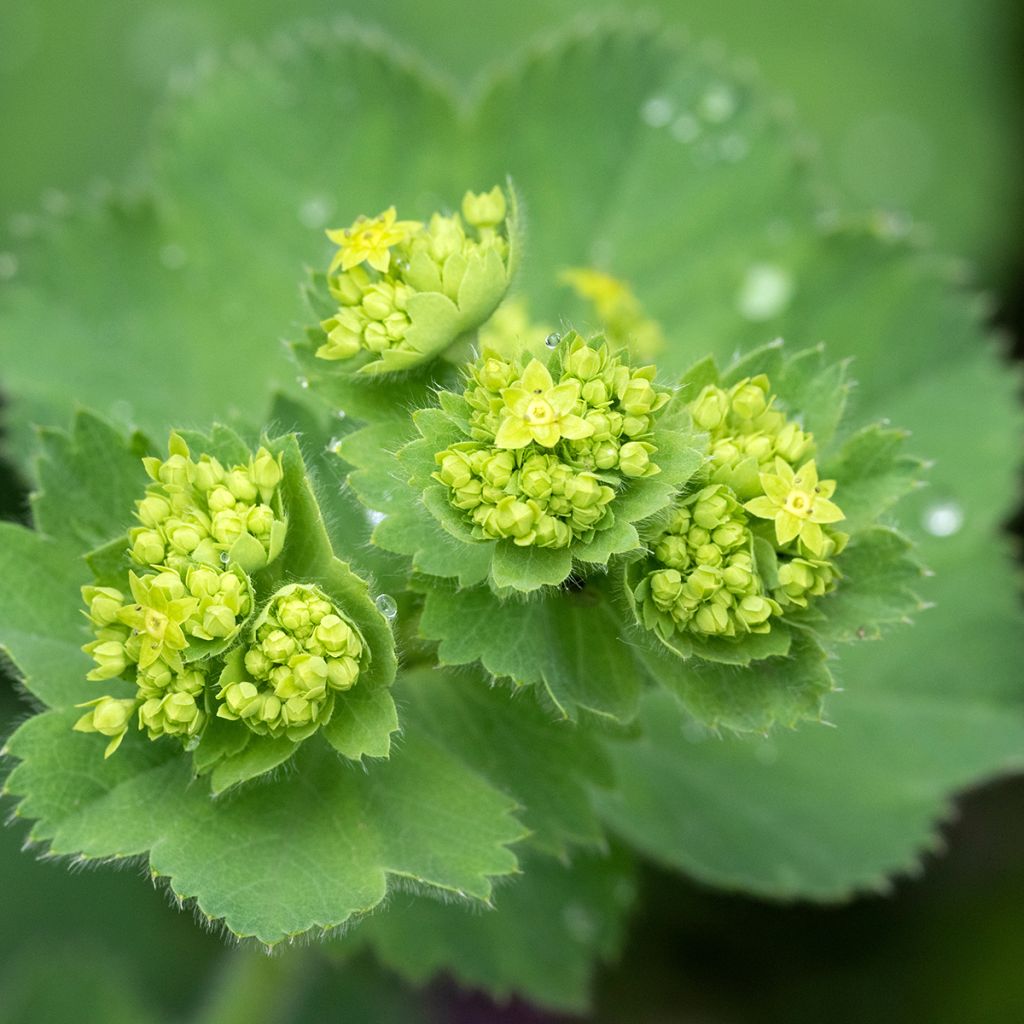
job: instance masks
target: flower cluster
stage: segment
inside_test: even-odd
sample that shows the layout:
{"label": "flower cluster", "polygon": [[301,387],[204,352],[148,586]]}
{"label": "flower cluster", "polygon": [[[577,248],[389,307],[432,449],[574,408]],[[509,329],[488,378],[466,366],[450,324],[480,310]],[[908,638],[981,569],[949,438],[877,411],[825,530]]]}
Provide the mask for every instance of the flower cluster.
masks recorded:
{"label": "flower cluster", "polygon": [[436,212],[427,223],[397,220],[394,206],[375,218],[360,217],[348,228],[329,231],[328,236],[338,247],[327,274],[328,289],[340,308],[320,324],[327,338],[316,350],[317,357],[327,360],[350,360],[365,352],[374,371],[401,369],[435,355],[462,334],[476,328],[494,311],[508,286],[510,254],[506,197],[498,186],[484,194],[465,193],[461,214],[443,215]]}
{"label": "flower cluster", "polygon": [[772,620],[832,590],[839,575],[833,560],[846,543],[846,536],[831,527],[844,516],[832,499],[836,481],[820,481],[814,459],[814,437],[775,407],[767,376],[743,379],[728,390],[708,384],[688,407],[694,422],[710,434],[710,457],[702,490],[678,499],[666,524],[650,540],[650,554],[643,577],[632,590],[644,624],[667,640],[676,632],[705,637],[734,637],[770,631]]}
{"label": "flower cluster", "polygon": [[193,462],[186,443],[179,435],[171,434],[168,459],[147,458],[142,461],[153,482],[135,508],[139,525],[128,532],[129,555],[141,573],[128,572],[128,593],[111,586],[85,586],[82,591],[95,638],[83,648],[96,663],[86,678],[98,682],[123,676],[136,684],[135,698],[102,697],[83,705],[91,709],[75,724],[78,730],[111,736],[107,757],[117,749],[137,709],[139,726],[152,738],[174,734],[187,742],[202,730],[206,717],[202,697],[207,678],[202,670],[191,663],[214,646],[227,644],[236,637],[255,608],[248,573],[264,567],[282,550],[286,525],[278,492],[283,473],[281,461],[262,448],[246,464],[227,469],[215,458],[205,454]]}
{"label": "flower cluster", "polygon": [[561,343],[565,350],[555,362],[559,374],[557,384],[548,367],[534,358],[523,368],[518,361],[487,351],[469,367],[464,398],[470,410],[469,423],[471,439],[437,453],[435,478],[447,488],[451,505],[468,516],[478,539],[512,539],[517,545],[562,548],[601,529],[619,487],[629,479],[651,476],[659,472],[650,438],[657,412],[669,401],[669,394],[653,385],[655,367],[632,368],[603,343],[593,347],[577,336]]}
{"label": "flower cluster", "polygon": [[257,619],[252,642],[229,656],[216,696],[220,704],[216,713],[219,718],[242,722],[257,734],[302,740],[331,718],[335,694],[351,689],[358,681],[365,646],[356,626],[335,607],[322,591],[312,585],[290,584],[277,592]]}
{"label": "flower cluster", "polygon": [[171,434],[168,459],[147,458],[142,461],[153,482],[135,508],[139,525],[128,533],[133,562],[144,567],[167,566],[183,575],[194,565],[216,566],[233,563],[249,573],[262,569],[280,553],[286,532],[278,491],[283,475],[282,462],[263,447],[245,464],[226,469],[217,458],[204,454],[194,462],[183,437]]}

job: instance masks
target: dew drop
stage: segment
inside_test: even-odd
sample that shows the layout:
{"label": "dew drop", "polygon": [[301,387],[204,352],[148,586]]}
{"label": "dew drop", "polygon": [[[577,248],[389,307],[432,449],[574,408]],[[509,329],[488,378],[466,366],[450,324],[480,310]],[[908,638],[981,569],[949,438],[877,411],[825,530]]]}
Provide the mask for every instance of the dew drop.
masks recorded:
{"label": "dew drop", "polygon": [[336,418],[339,420],[345,420],[348,414],[342,409],[338,409],[335,414]]}
{"label": "dew drop", "polygon": [[730,134],[721,140],[720,147],[720,152],[723,158],[730,162],[739,162],[749,153],[749,145],[747,141],[743,136],[736,134]]}
{"label": "dew drop", "polygon": [[222,564],[227,565],[230,559],[230,557],[227,551],[222,551],[219,557]]}
{"label": "dew drop", "polygon": [[17,258],[13,253],[7,252],[0,252],[0,280],[10,280],[14,278],[17,273],[19,264]]}
{"label": "dew drop", "polygon": [[931,506],[924,512],[923,524],[926,531],[936,537],[946,537],[954,535],[962,528],[964,520],[964,514],[960,505],[952,501],[945,501]]}
{"label": "dew drop", "polygon": [[641,118],[650,127],[658,128],[668,125],[672,118],[674,110],[673,103],[666,95],[655,95],[647,99],[641,108]]}
{"label": "dew drop", "polygon": [[370,509],[367,509],[365,513],[367,520],[372,527],[378,525],[386,518],[384,514],[378,511]]}
{"label": "dew drop", "polygon": [[296,378],[297,383],[301,389],[305,390],[309,388],[310,384],[309,380],[304,376],[300,376]]}
{"label": "dew drop", "polygon": [[557,347],[561,340],[561,335],[556,332],[548,335],[545,340],[546,348],[553,349]]}
{"label": "dew drop", "polygon": [[574,903],[566,906],[563,911],[562,918],[565,929],[572,938],[581,944],[589,944],[593,939],[597,930],[592,914],[582,905]]}
{"label": "dew drop", "polygon": [[694,141],[700,133],[701,127],[697,119],[691,114],[687,113],[679,116],[672,124],[670,130],[671,135],[678,141],[685,144]]}
{"label": "dew drop", "polygon": [[410,264],[408,260],[404,259],[396,259],[396,266],[402,273],[407,272],[410,268]]}
{"label": "dew drop", "polygon": [[378,610],[388,621],[392,621],[396,618],[398,611],[396,602],[390,595],[382,594],[376,598],[375,603]]}
{"label": "dew drop", "polygon": [[160,250],[159,257],[161,263],[166,269],[173,270],[177,270],[183,268],[187,262],[187,255],[183,247],[174,243],[165,244]]}
{"label": "dew drop", "polygon": [[69,211],[71,206],[71,202],[67,194],[57,189],[49,188],[42,193],[41,200],[41,205],[45,212],[52,216],[58,217],[66,215]]}
{"label": "dew drop", "polygon": [[16,213],[10,217],[8,224],[11,235],[16,238],[25,239],[33,237],[38,229],[38,220],[34,215],[27,213]]}
{"label": "dew drop", "polygon": [[199,746],[200,740],[200,736],[192,736],[186,743],[184,748],[187,753],[195,750]]}
{"label": "dew drop", "polygon": [[300,205],[298,212],[298,219],[303,226],[312,230],[325,227],[334,210],[334,204],[327,196],[315,196],[308,199]]}
{"label": "dew drop", "polygon": [[342,444],[342,439],[338,437],[332,437],[328,443],[326,450],[332,454],[338,454]]}
{"label": "dew drop", "polygon": [[746,319],[757,322],[768,320],[782,312],[790,302],[794,289],[794,283],[790,273],[778,265],[766,263],[756,263],[749,268],[742,283],[737,302],[738,310]]}
{"label": "dew drop", "polygon": [[722,82],[709,87],[700,99],[698,105],[698,111],[705,120],[711,123],[723,123],[733,116],[737,107],[737,98],[733,90]]}

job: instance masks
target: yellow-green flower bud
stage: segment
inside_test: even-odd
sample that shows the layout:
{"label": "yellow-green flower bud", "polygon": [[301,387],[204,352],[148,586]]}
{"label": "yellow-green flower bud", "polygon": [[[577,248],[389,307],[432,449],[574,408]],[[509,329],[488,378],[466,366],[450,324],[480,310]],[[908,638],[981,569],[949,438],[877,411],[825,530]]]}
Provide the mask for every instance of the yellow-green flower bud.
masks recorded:
{"label": "yellow-green flower bud", "polygon": [[744,419],[753,419],[763,414],[768,406],[768,378],[762,375],[758,377],[741,381],[730,390],[731,409],[737,415]]}
{"label": "yellow-green flower bud", "polygon": [[234,509],[226,509],[216,513],[212,519],[211,534],[217,543],[229,547],[245,532],[245,523],[239,513]]}
{"label": "yellow-green flower bud", "polygon": [[462,200],[462,214],[468,224],[478,228],[495,228],[504,221],[507,211],[506,202],[502,189],[497,185],[488,192],[478,194],[467,191]]}
{"label": "yellow-green flower bud", "polygon": [[356,659],[350,656],[343,656],[338,658],[332,658],[327,662],[328,682],[331,688],[338,691],[345,691],[352,688],[357,680],[359,673],[359,665]]}
{"label": "yellow-green flower bud", "polygon": [[163,562],[165,555],[165,546],[160,534],[153,529],[139,529],[130,530],[131,557],[136,563],[145,566],[157,565]]}
{"label": "yellow-green flower bud", "polygon": [[97,666],[87,674],[86,678],[91,681],[101,681],[120,676],[126,669],[129,663],[129,659],[124,644],[117,640],[104,640],[84,645],[83,650],[91,655]]}
{"label": "yellow-green flower bud", "polygon": [[518,539],[525,539],[531,534],[539,517],[539,507],[533,502],[523,502],[510,495],[505,498],[495,506],[492,524],[500,536]]}
{"label": "yellow-green flower bud", "polygon": [[652,468],[657,473],[657,467],[652,464],[651,455],[655,450],[654,446],[648,443],[631,441],[622,445],[619,452],[619,469],[624,476],[633,478],[651,475]]}
{"label": "yellow-green flower bud", "polygon": [[225,474],[224,484],[230,492],[237,500],[247,502],[254,502],[259,494],[257,486],[244,468],[238,467]]}
{"label": "yellow-green flower bud", "polygon": [[194,474],[194,483],[197,489],[203,492],[208,492],[220,485],[225,476],[225,469],[216,458],[203,454],[195,465]]}
{"label": "yellow-green flower bud", "polygon": [[696,425],[705,430],[713,430],[722,425],[729,411],[730,405],[728,395],[721,389],[713,385],[707,385],[702,390],[691,407],[691,414]]}
{"label": "yellow-green flower bud", "polygon": [[136,506],[136,516],[143,525],[153,528],[160,526],[171,514],[171,507],[169,502],[161,496],[154,494],[148,494],[145,498],[139,501]]}
{"label": "yellow-green flower bud", "polygon": [[674,569],[666,569],[654,572],[650,578],[650,589],[652,598],[657,606],[664,611],[670,609],[680,597],[683,589],[681,574]]}
{"label": "yellow-green flower bud", "polygon": [[106,748],[104,756],[109,757],[114,753],[122,741],[135,710],[137,703],[134,699],[118,699],[108,696],[104,696],[77,706],[91,709],[72,726],[74,730],[87,733],[99,733],[112,739]]}
{"label": "yellow-green flower bud", "polygon": [[596,377],[602,371],[604,364],[602,353],[588,345],[580,339],[573,346],[564,363],[565,373],[582,381],[589,381]]}
{"label": "yellow-green flower bud", "polygon": [[81,591],[83,599],[89,606],[89,618],[96,625],[101,627],[113,624],[118,621],[118,614],[122,607],[125,599],[123,594],[115,588],[94,586],[84,586]]}

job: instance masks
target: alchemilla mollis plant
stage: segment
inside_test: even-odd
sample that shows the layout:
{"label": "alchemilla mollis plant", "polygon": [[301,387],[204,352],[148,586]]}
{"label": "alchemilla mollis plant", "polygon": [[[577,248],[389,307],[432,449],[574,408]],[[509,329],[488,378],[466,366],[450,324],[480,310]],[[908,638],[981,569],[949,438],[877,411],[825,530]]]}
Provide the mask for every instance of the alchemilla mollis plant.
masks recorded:
{"label": "alchemilla mollis plant", "polygon": [[[640,853],[718,883],[766,894],[829,898],[878,885],[922,846],[906,815],[891,823],[892,843],[872,829],[901,799],[885,797],[876,759],[904,744],[895,719],[877,717],[891,697],[863,660],[912,641],[927,580],[900,510],[918,500],[930,445],[896,425],[912,380],[884,318],[845,332],[830,303],[839,279],[865,283],[890,241],[871,228],[804,222],[803,192],[788,136],[748,86],[656,37],[619,27],[569,40],[459,122],[417,77],[356,39],[311,49],[290,73],[311,106],[307,119],[267,113],[251,167],[276,167],[253,194],[270,209],[283,181],[301,198],[322,168],[332,81],[381,80],[350,110],[368,112],[391,89],[402,152],[386,175],[360,149],[332,197],[262,236],[244,216],[228,221],[201,187],[122,299],[158,311],[180,267],[167,246],[218,252],[196,267],[233,266],[230,289],[204,277],[173,341],[159,315],[139,347],[155,344],[172,379],[190,358],[224,360],[219,371],[189,372],[176,404],[144,389],[131,392],[135,430],[107,403],[37,437],[32,530],[4,527],[4,571],[31,584],[0,600],[0,638],[42,708],[10,736],[8,791],[45,850],[84,860],[139,858],[204,917],[269,946],[302,935],[329,937],[344,952],[369,944],[384,962],[416,981],[444,969],[500,995],[519,991],[553,1007],[580,1008],[594,963],[615,954],[634,893],[633,860]],[[248,104],[275,109],[267,83],[196,99],[163,170],[187,196],[189,147],[251,120]],[[508,108],[529,119],[623,126],[616,140],[581,137],[582,152],[540,169],[516,155],[499,130]],[[636,163],[604,201],[573,175],[602,179],[612,149]],[[617,68],[644,79],[602,104],[596,86]],[[290,323],[287,370],[269,328],[277,302]],[[261,396],[284,371],[298,380],[264,407]],[[550,80],[540,67],[557,56],[577,72]],[[277,168],[283,154],[311,154],[305,171]],[[763,253],[804,273],[799,288]],[[916,800],[935,786],[918,776],[906,784]],[[295,303],[296,265],[312,266]],[[872,293],[854,303],[858,311],[882,306]]]}

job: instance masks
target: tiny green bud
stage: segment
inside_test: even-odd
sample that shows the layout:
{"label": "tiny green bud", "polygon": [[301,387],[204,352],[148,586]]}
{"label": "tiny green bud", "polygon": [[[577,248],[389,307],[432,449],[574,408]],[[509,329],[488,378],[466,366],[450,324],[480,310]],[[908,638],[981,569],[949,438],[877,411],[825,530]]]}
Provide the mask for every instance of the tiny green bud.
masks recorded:
{"label": "tiny green bud", "polygon": [[329,685],[335,690],[344,691],[350,689],[355,683],[359,674],[359,664],[353,657],[345,656],[340,658],[330,658],[327,662],[327,669]]}
{"label": "tiny green bud", "polygon": [[690,410],[696,425],[705,430],[713,430],[722,425],[729,411],[729,400],[727,394],[721,389],[713,385],[708,385],[702,389]]}
{"label": "tiny green bud", "polygon": [[194,481],[196,488],[205,493],[215,488],[223,481],[225,474],[224,468],[217,459],[203,454],[195,465],[194,476]]}
{"label": "tiny green bud", "polygon": [[768,384],[767,378],[763,376],[742,381],[733,387],[730,391],[731,407],[733,412],[745,419],[752,419],[763,414],[768,406],[767,390]]}
{"label": "tiny green bud", "polygon": [[276,663],[285,663],[296,651],[297,647],[295,639],[283,630],[275,629],[262,639],[260,647],[267,658]]}
{"label": "tiny green bud", "polygon": [[224,482],[231,494],[239,501],[254,502],[258,495],[257,487],[244,468],[237,467],[226,474]]}
{"label": "tiny green bud", "polygon": [[96,626],[108,626],[118,621],[118,614],[124,602],[124,596],[120,591],[109,587],[85,586],[81,589],[83,598],[89,606],[89,617]]}
{"label": "tiny green bud", "polygon": [[683,585],[680,573],[674,569],[664,569],[652,573],[649,580],[651,596],[657,606],[663,610],[667,610],[671,608],[682,594]]}
{"label": "tiny green bud", "polygon": [[138,502],[136,508],[136,516],[140,522],[149,527],[156,527],[162,524],[171,514],[171,507],[168,501],[159,495],[149,494]]}
{"label": "tiny green bud", "polygon": [[496,185],[489,192],[477,194],[467,191],[462,200],[462,214],[467,223],[479,228],[495,228],[504,221],[507,211],[505,197],[500,187]]}
{"label": "tiny green bud", "polygon": [[153,529],[138,529],[130,531],[131,549],[131,557],[136,563],[146,566],[160,564],[165,558],[165,547],[162,537]]}
{"label": "tiny green bud", "polygon": [[630,441],[622,445],[619,452],[619,469],[625,476],[633,478],[647,476],[652,466],[650,454],[654,446],[641,442]]}

